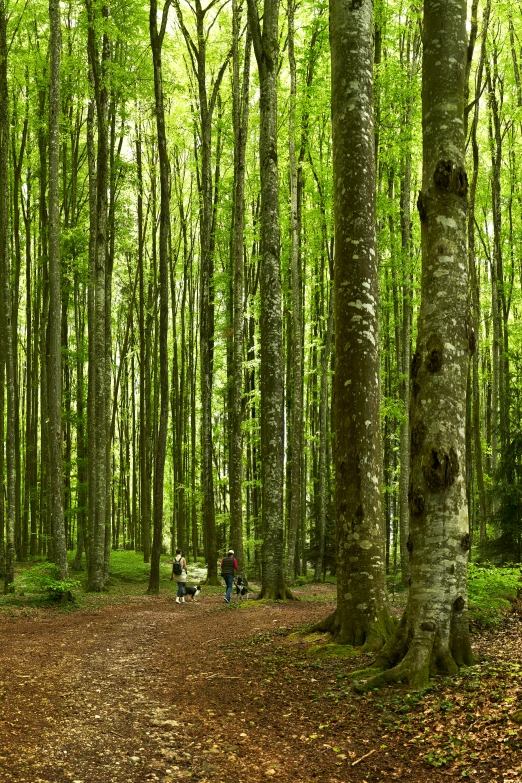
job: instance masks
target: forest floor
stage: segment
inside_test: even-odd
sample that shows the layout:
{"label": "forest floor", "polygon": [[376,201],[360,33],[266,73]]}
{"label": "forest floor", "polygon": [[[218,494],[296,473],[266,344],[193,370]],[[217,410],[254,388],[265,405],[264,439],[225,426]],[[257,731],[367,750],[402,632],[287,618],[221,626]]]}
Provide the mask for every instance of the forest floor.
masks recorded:
{"label": "forest floor", "polygon": [[159,598],[137,594],[93,596],[69,613],[57,608],[0,608],[0,783],[139,783],[187,779],[199,783],[257,783],[271,779],[280,783],[375,783],[398,780],[415,783],[465,779],[503,783],[522,782],[522,726],[512,719],[522,707],[522,616],[514,611],[494,630],[474,636],[474,648],[481,662],[453,678],[439,679],[420,695],[395,687],[360,696],[351,691],[347,671],[367,665],[368,657],[352,654],[344,658],[319,653],[305,637],[290,633],[328,614],[335,599],[335,587],[327,585],[298,588],[299,601],[273,604],[253,601],[225,606],[222,591],[203,591],[197,601],[176,605],[171,586]]}

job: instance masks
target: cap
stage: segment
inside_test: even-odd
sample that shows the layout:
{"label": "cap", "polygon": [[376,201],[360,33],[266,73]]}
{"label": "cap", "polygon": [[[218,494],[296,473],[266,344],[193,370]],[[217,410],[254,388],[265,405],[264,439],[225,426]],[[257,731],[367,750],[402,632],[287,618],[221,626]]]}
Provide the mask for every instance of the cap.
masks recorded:
{"label": "cap", "polygon": [[229,556],[231,554],[233,555],[234,554],[234,550],[230,549],[228,551]]}

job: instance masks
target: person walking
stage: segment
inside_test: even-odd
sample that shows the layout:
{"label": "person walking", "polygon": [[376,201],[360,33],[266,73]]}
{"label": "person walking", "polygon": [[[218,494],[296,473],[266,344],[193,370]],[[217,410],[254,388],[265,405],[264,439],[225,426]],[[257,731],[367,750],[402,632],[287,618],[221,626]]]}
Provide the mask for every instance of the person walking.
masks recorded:
{"label": "person walking", "polygon": [[239,571],[237,561],[234,555],[234,550],[229,549],[227,555],[221,559],[221,575],[225,582],[226,586],[226,592],[224,600],[228,605],[230,603],[232,587],[233,587],[234,577],[235,573]]}
{"label": "person walking", "polygon": [[180,549],[177,549],[175,559],[174,558],[171,577],[171,581],[174,579],[177,583],[177,590],[176,603],[185,603],[185,591],[184,589],[187,578],[187,567],[186,560]]}

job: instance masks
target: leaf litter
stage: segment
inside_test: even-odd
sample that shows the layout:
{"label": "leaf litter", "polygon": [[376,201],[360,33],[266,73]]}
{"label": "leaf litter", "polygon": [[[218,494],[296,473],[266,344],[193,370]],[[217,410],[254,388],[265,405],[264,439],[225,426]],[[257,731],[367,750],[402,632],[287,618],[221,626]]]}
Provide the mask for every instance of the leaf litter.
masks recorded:
{"label": "leaf litter", "polygon": [[412,693],[398,686],[357,696],[351,689],[348,671],[369,665],[369,656],[317,655],[318,639],[293,633],[325,615],[336,596],[331,586],[300,589],[302,601],[271,605],[248,602],[237,609],[222,606],[222,596],[212,595],[196,603],[177,606],[170,595],[104,603],[101,608],[65,615],[56,610],[39,610],[30,616],[0,617],[0,783],[134,783],[186,781],[201,783],[257,783],[271,779],[280,783],[377,783],[398,780],[414,783],[467,779],[492,783],[522,783],[522,615],[516,610],[494,631],[484,632],[473,640],[478,663],[452,678],[436,678],[424,693]]}

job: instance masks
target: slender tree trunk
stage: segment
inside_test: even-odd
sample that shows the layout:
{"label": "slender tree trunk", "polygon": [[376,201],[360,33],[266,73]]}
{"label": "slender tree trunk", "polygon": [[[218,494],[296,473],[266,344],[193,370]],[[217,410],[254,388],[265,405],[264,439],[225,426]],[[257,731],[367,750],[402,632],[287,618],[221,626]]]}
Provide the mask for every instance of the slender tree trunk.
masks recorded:
{"label": "slender tree trunk", "polygon": [[300,230],[298,208],[298,173],[295,148],[295,122],[297,91],[296,66],[294,40],[294,14],[295,4],[294,0],[288,0],[288,43],[290,74],[289,156],[290,184],[291,273],[292,287],[292,339],[293,373],[292,440],[291,490],[290,515],[288,537],[288,547],[285,570],[285,580],[290,583],[293,578],[296,546],[300,520],[302,484],[301,476],[303,441],[304,414],[303,407],[303,371],[301,281],[299,252]]}
{"label": "slender tree trunk", "polygon": [[480,295],[476,269],[475,250],[475,204],[479,167],[479,150],[477,136],[480,102],[478,98],[481,92],[485,57],[486,44],[491,2],[488,0],[483,14],[482,27],[482,41],[480,57],[477,69],[475,84],[475,102],[471,133],[471,140],[473,163],[473,170],[470,187],[469,198],[468,227],[468,262],[472,307],[473,330],[477,344],[472,357],[472,404],[473,440],[476,472],[480,511],[480,543],[485,544],[487,537],[487,528],[488,508],[484,477],[481,431],[479,380],[479,358],[478,343],[480,331]]}
{"label": "slender tree trunk", "polygon": [[15,409],[16,403],[15,390],[14,363],[12,319],[9,254],[9,108],[7,70],[7,14],[4,0],[0,0],[0,298],[0,335],[3,351],[1,356],[2,364],[5,368],[5,381],[7,408],[5,442],[7,503],[5,525],[5,537],[6,547],[4,581],[4,592],[10,592],[13,588],[15,574],[14,567],[15,545],[15,520],[16,514],[15,501],[16,487],[15,464]]}
{"label": "slender tree trunk", "polygon": [[155,95],[155,106],[160,172],[160,185],[161,193],[160,216],[159,275],[160,314],[159,337],[160,365],[160,417],[156,451],[154,478],[153,544],[151,555],[151,564],[148,593],[159,593],[159,573],[163,531],[163,499],[169,400],[168,361],[167,343],[168,335],[168,245],[170,226],[170,166],[168,157],[165,125],[161,52],[167,22],[170,0],[166,0],[163,9],[161,27],[159,32],[157,26],[157,0],[151,0],[150,7],[149,27],[153,59]]}
{"label": "slender tree trunk", "polygon": [[239,50],[240,18],[237,0],[233,0],[233,107],[235,164],[234,171],[234,204],[232,250],[233,296],[233,346],[230,442],[230,540],[241,572],[246,573],[243,546],[243,491],[242,487],[243,467],[243,441],[242,432],[243,410],[243,358],[244,336],[243,332],[244,316],[243,298],[244,294],[243,269],[244,265],[244,239],[245,205],[244,197],[249,101],[249,88],[251,37],[248,28],[245,49],[242,90],[241,96]]}
{"label": "slender tree trunk", "polygon": [[49,306],[50,364],[48,398],[49,410],[50,472],[50,505],[51,527],[54,539],[54,557],[59,568],[60,580],[66,579],[68,574],[67,551],[63,502],[62,448],[61,391],[62,384],[61,345],[60,238],[59,189],[59,162],[60,140],[59,130],[60,116],[60,67],[61,53],[60,4],[59,0],[49,0],[50,28],[50,63],[49,134],[49,279],[50,295]]}
{"label": "slender tree trunk", "polygon": [[261,255],[260,288],[261,309],[260,318],[261,340],[261,447],[262,503],[263,569],[260,597],[280,599],[292,596],[284,581],[283,559],[284,555],[283,518],[283,453],[284,417],[283,377],[282,308],[280,256],[279,201],[277,150],[277,90],[279,43],[278,20],[279,0],[264,0],[262,31],[255,0],[248,0],[249,21],[259,73],[260,89],[260,130],[259,143],[261,190]]}
{"label": "slender tree trunk", "polygon": [[[89,19],[88,38],[89,61],[92,74],[96,107],[98,142],[96,165],[96,211],[94,253],[94,312],[93,345],[94,375],[94,393],[93,406],[95,434],[95,491],[92,499],[94,506],[90,506],[90,512],[94,517],[91,527],[92,534],[89,543],[89,565],[87,589],[94,592],[103,590],[105,582],[105,541],[107,517],[107,445],[108,433],[106,364],[107,360],[106,294],[107,276],[107,203],[108,181],[108,68],[110,57],[110,46],[106,31],[101,38],[102,51],[100,60],[95,29],[96,25],[90,0],[88,0]],[[104,4],[101,9],[102,19],[108,18],[108,8]],[[95,225],[91,221],[91,232]]]}

